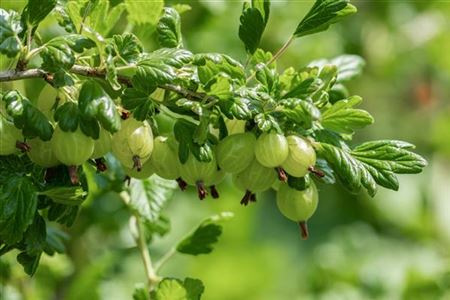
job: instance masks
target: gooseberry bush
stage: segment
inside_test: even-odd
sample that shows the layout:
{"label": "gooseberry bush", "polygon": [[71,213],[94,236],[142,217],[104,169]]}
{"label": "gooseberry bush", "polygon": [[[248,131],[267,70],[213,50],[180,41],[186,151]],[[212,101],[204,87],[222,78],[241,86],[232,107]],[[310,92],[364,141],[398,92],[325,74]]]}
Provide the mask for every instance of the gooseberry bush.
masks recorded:
{"label": "gooseberry bush", "polygon": [[[0,255],[17,250],[17,260],[31,276],[35,273],[42,255],[64,252],[65,228],[73,224],[86,198],[94,194],[95,178],[102,178],[103,188],[119,193],[130,214],[131,231],[142,258],[147,277],[146,284],[135,289],[134,299],[200,299],[205,287],[199,279],[160,278],[158,271],[174,253],[193,255],[210,253],[222,231],[221,222],[233,216],[227,211],[206,219],[157,262],[153,264],[148,248],[153,236],[167,234],[170,222],[163,210],[175,189],[195,188],[200,200],[220,197],[218,186],[227,175],[244,196],[237,200],[245,206],[256,202],[258,193],[271,189],[276,190],[276,202],[281,214],[300,225],[302,238],[308,238],[307,221],[314,213],[319,203],[318,189],[322,185],[339,183],[354,194],[364,190],[371,196],[376,195],[378,185],[395,191],[399,188],[396,174],[420,173],[427,162],[412,151],[414,145],[398,140],[375,140],[356,145],[351,143],[354,131],[374,123],[374,119],[367,111],[356,108],[363,99],[349,93],[345,84],[361,72],[364,60],[353,54],[317,60],[301,68],[278,69],[275,62],[295,39],[326,30],[331,25],[356,12],[356,8],[345,0],[317,0],[286,42],[275,54],[258,47],[270,14],[270,2],[259,0],[244,3],[237,32],[247,54],[245,62],[220,53],[193,53],[183,46],[180,17],[188,5],[164,6],[162,1],[123,1],[113,6],[106,0],[29,0],[22,13],[0,9],[0,52],[11,68],[0,72],[2,85],[0,115]],[[12,88],[11,81],[41,79],[45,84],[39,97],[31,100],[24,91]],[[46,19],[56,19],[60,28],[56,37],[45,39],[40,35],[39,24]],[[133,31],[134,26],[144,27],[157,42],[151,50],[145,49]],[[116,23],[125,17],[129,24],[122,34],[111,34]]]}

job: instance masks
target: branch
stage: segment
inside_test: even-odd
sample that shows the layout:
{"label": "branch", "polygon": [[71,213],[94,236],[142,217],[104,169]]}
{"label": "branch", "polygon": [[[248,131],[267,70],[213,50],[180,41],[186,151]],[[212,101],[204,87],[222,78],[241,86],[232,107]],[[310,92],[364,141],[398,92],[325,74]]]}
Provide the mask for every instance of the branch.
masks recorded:
{"label": "branch", "polygon": [[[29,69],[22,71],[12,70],[0,72],[0,82],[5,82],[12,81],[35,78],[41,78],[47,81],[51,80],[52,76],[51,74],[41,69]],[[174,92],[182,96],[190,99],[205,100],[209,100],[214,97],[209,96],[204,93],[200,93],[192,91],[185,89],[180,86],[171,84],[162,84],[157,87],[169,91]],[[106,79],[106,74],[105,70],[84,66],[78,65],[74,65],[69,72],[82,76]],[[126,76],[118,75],[118,81],[128,87],[132,87],[132,83],[130,78]]]}

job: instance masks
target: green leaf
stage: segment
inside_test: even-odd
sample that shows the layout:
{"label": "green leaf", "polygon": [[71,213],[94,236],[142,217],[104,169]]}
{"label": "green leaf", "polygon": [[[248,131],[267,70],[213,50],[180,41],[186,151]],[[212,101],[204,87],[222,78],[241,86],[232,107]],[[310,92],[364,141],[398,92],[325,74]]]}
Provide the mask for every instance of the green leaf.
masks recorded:
{"label": "green leaf", "polygon": [[180,16],[178,12],[173,8],[166,7],[164,9],[164,13],[162,17],[161,17],[157,26],[158,38],[161,47],[171,48],[175,48],[182,47],[181,24]]}
{"label": "green leaf", "polygon": [[69,235],[60,229],[51,226],[47,226],[46,237],[46,243],[44,251],[49,255],[53,255],[56,251],[58,253],[62,253],[66,252],[66,247],[64,243],[68,241],[69,239]]}
{"label": "green leaf", "polygon": [[261,131],[266,132],[270,131],[274,129],[278,132],[281,132],[281,130],[276,119],[272,116],[269,114],[263,113],[259,113],[261,114],[256,115],[254,119],[254,120],[258,127]]}
{"label": "green leaf", "polygon": [[124,3],[120,3],[111,7],[110,1],[106,0],[98,0],[95,6],[91,8],[87,18],[85,20],[85,26],[87,30],[96,32],[106,37],[111,31],[119,20],[126,7]]}
{"label": "green leaf", "polygon": [[222,226],[218,224],[223,221],[227,221],[233,217],[233,214],[230,212],[223,212],[221,213],[210,217],[204,220],[198,227],[195,231],[190,234],[186,237],[177,245],[176,250],[181,253],[192,255],[206,254],[211,252],[213,249],[213,245],[217,242],[219,237],[222,233]]}
{"label": "green leaf", "polygon": [[40,22],[44,20],[47,15],[56,7],[57,1],[55,0],[28,0],[28,3],[24,10],[23,14],[26,16],[26,23],[32,27],[36,27]]}
{"label": "green leaf", "polygon": [[44,249],[46,245],[46,225],[45,221],[42,216],[36,213],[33,222],[28,228],[24,235],[24,241],[26,245],[26,253],[29,255],[39,255]]}
{"label": "green leaf", "polygon": [[20,241],[22,238],[25,231],[33,221],[37,206],[37,198],[36,189],[31,181],[28,177],[22,176],[24,177],[9,177],[0,187],[0,239],[10,245]]}
{"label": "green leaf", "polygon": [[120,129],[121,120],[115,104],[111,98],[95,80],[88,80],[82,85],[79,95],[78,102],[80,111],[83,116],[89,118],[96,118],[107,131],[113,133]]}
{"label": "green leaf", "polygon": [[47,218],[48,216],[49,221],[55,221],[63,225],[70,226],[68,227],[72,226],[76,218],[79,208],[79,206],[67,205],[60,204],[56,203],[52,203],[49,208]]}
{"label": "green leaf", "polygon": [[179,144],[178,152],[179,160],[183,164],[187,161],[189,157],[189,153],[191,153],[195,156],[197,160],[205,162],[211,161],[213,157],[213,151],[208,141],[203,144],[199,144],[194,141],[198,127],[198,126],[184,119],[178,119],[174,126],[174,135]]}
{"label": "green leaf", "polygon": [[[65,29],[68,33],[76,33],[77,29],[74,22],[71,18],[69,14],[69,12],[68,5],[64,5],[66,4],[58,1],[57,4],[55,8],[56,17],[59,25]],[[73,3],[75,2],[70,2]]]}
{"label": "green leaf", "polygon": [[320,155],[327,160],[337,176],[348,189],[353,192],[358,192],[363,187],[367,189],[368,193],[372,196],[376,195],[377,184],[389,189],[398,190],[398,181],[395,174],[408,174],[419,173],[427,164],[425,159],[409,150],[415,147],[408,143],[400,141],[381,140],[364,143],[358,146],[352,150],[339,148],[329,144],[321,143],[318,149]]}
{"label": "green leaf", "polygon": [[198,67],[198,75],[201,82],[206,85],[210,80],[214,78],[221,73],[231,78],[243,83],[245,79],[243,66],[237,61],[230,57],[226,55],[215,53],[206,53],[204,54],[198,54],[194,55],[192,63]]}
{"label": "green leaf", "polygon": [[361,74],[365,65],[365,62],[363,58],[357,55],[342,55],[329,60],[325,59],[317,60],[312,62],[307,66],[313,67],[313,66],[321,68],[327,65],[331,64],[336,66],[338,71],[336,81],[341,82],[348,81],[356,77]]}
{"label": "green leaf", "polygon": [[133,24],[149,24],[155,26],[157,23],[163,9],[164,5],[164,1],[162,0],[145,1],[125,0],[126,8],[128,12],[128,20]]}
{"label": "green leaf", "polygon": [[48,197],[56,203],[67,205],[79,205],[83,202],[87,195],[87,194],[81,187],[77,187],[57,187],[43,191],[39,192],[39,195],[44,195]]}
{"label": "green leaf", "polygon": [[155,299],[158,300],[186,300],[187,298],[187,292],[183,285],[183,283],[179,280],[177,279],[165,278],[158,284],[158,286]]}
{"label": "green leaf", "polygon": [[41,54],[42,60],[43,58],[42,68],[47,71],[52,72],[56,72],[61,69],[68,70],[74,65],[75,61],[74,52],[81,53],[86,49],[89,49],[96,46],[95,42],[88,38],[78,34],[70,34],[56,37],[51,40],[45,44]]}
{"label": "green leaf", "polygon": [[54,118],[56,122],[58,122],[59,127],[64,131],[73,132],[77,130],[79,123],[79,112],[77,104],[72,102],[67,102],[62,105],[55,111]]}
{"label": "green leaf", "polygon": [[130,201],[128,204],[132,211],[137,214],[140,215],[147,228],[159,229],[154,232],[150,232],[148,233],[150,237],[155,233],[162,233],[166,231],[160,229],[168,226],[167,220],[162,216],[162,212],[168,202],[171,198],[177,185],[174,181],[166,180],[154,175],[147,179],[143,180],[132,180],[130,184]]}
{"label": "green leaf", "polygon": [[41,254],[35,255],[30,255],[25,252],[21,252],[17,257],[17,261],[24,267],[24,270],[28,275],[33,276],[36,271],[40,260]]}
{"label": "green leaf", "polygon": [[20,17],[16,12],[11,10],[7,11],[1,8],[0,9],[0,53],[1,53],[9,57],[14,57],[20,52],[22,45],[19,36],[23,29],[20,19]]}
{"label": "green leaf", "polygon": [[187,294],[187,300],[200,300],[203,293],[205,289],[204,285],[201,280],[197,279],[189,278],[185,278],[183,284],[186,290]]}
{"label": "green leaf", "polygon": [[266,25],[268,21],[270,9],[270,2],[267,0],[252,0],[251,5],[247,2],[244,3],[242,13],[240,18],[239,35],[240,38],[244,43],[246,50],[249,54],[254,54],[258,47],[263,33]]}
{"label": "green leaf", "polygon": [[316,0],[313,6],[297,27],[294,33],[294,37],[299,37],[323,31],[327,29],[332,24],[338,22],[345,17],[352,14],[356,13],[357,9],[346,0]]}
{"label": "green leaf", "polygon": [[115,57],[120,58],[122,63],[136,63],[140,55],[143,51],[143,46],[139,40],[134,34],[130,33],[125,33],[121,35],[114,35],[108,44],[105,50],[112,56]]}
{"label": "green leaf", "polygon": [[285,99],[279,102],[279,103],[283,105],[282,113],[288,118],[292,121],[301,126],[305,128],[310,128],[313,126],[313,122],[319,120],[321,115],[320,110],[311,102],[293,98]]}
{"label": "green leaf", "polygon": [[169,83],[173,81],[177,78],[175,71],[191,61],[193,55],[188,51],[183,49],[169,48],[162,48],[146,55],[143,59],[138,62],[138,70],[135,76],[136,80],[143,82],[147,82],[152,85]]}
{"label": "green leaf", "polygon": [[145,286],[144,284],[140,284],[136,286],[133,293],[133,300],[150,300],[150,295],[148,290]]}
{"label": "green leaf", "polygon": [[354,132],[354,129],[362,128],[373,123],[374,119],[367,111],[353,108],[353,107],[358,105],[362,102],[362,98],[358,96],[354,96],[347,99],[342,100],[338,101],[322,113],[322,117],[321,121],[323,126],[326,128],[340,133],[351,134]]}
{"label": "green leaf", "polygon": [[164,278],[159,284],[156,291],[152,293],[153,297],[157,300],[200,300],[202,295],[204,291],[204,285],[200,280],[191,278],[187,278],[182,282],[181,280],[173,278]]}
{"label": "green leaf", "polygon": [[22,96],[19,92],[14,90],[8,92],[2,97],[6,104],[5,106],[8,114],[13,117],[15,126],[23,130],[22,131],[23,135],[30,138],[38,136],[45,141],[49,141],[53,133],[53,128],[50,122],[42,112],[38,109],[26,98]]}

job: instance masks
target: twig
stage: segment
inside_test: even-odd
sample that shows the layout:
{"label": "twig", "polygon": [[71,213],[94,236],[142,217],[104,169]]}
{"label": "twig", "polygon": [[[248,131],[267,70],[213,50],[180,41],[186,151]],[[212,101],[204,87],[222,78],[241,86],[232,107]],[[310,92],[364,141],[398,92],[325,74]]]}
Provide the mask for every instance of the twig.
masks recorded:
{"label": "twig", "polygon": [[160,258],[155,264],[155,271],[158,272],[166,262],[176,254],[176,249],[173,247]]}
{"label": "twig", "polygon": [[[14,81],[18,80],[34,78],[41,78],[46,79],[51,75],[45,71],[41,69],[29,69],[23,71],[11,70],[0,72],[0,82]],[[204,93],[200,93],[185,89],[180,86],[172,84],[162,84],[157,87],[165,90],[174,92],[184,97],[192,99],[203,100],[214,100],[215,98]],[[78,65],[74,65],[70,70],[71,73],[79,75],[88,77],[92,77],[104,79],[106,78],[106,70],[100,69]],[[131,87],[132,85],[131,79],[127,76],[119,75],[117,80],[124,85]]]}

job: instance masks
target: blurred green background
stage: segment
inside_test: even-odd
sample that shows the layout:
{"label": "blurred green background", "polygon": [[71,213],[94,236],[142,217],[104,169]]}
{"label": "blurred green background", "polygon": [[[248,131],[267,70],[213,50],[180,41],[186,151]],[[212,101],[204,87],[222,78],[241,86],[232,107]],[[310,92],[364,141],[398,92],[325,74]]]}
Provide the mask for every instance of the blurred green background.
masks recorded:
{"label": "blurred green background", "polygon": [[[184,278],[188,276],[201,279],[206,287],[204,300],[349,299],[450,299],[450,1],[389,1],[353,1],[360,12],[325,32],[296,40],[279,61],[279,68],[290,66],[299,68],[318,58],[330,58],[345,53],[362,55],[367,62],[364,74],[350,84],[350,90],[364,98],[363,107],[373,115],[376,121],[373,126],[357,132],[354,143],[383,138],[406,140],[417,145],[417,152],[427,158],[429,165],[422,174],[401,176],[399,192],[381,189],[373,200],[365,194],[351,195],[338,186],[320,186],[320,201],[318,210],[309,223],[311,239],[301,241],[297,226],[281,216],[277,209],[272,191],[260,196],[256,204],[245,207],[238,205],[241,194],[226,181],[219,187],[222,194],[219,200],[198,201],[192,192],[187,194],[177,193],[167,209],[173,227],[169,235],[152,243],[151,251],[156,258],[207,216],[222,211],[233,211],[236,217],[225,225],[224,233],[212,254],[198,257],[177,256],[164,267],[162,275]],[[128,214],[115,194],[110,193],[95,197],[86,202],[73,228],[67,230],[70,237],[67,243],[68,255],[44,256],[37,274],[30,280],[15,262],[15,252],[2,258],[3,292],[7,300],[20,299],[130,299],[136,282],[144,282],[144,270],[128,230]],[[193,9],[182,15],[185,46],[194,52],[223,52],[245,62],[245,51],[237,36],[242,1],[186,1]],[[262,42],[262,49],[275,51],[282,45],[311,5],[312,1],[278,1],[272,3],[270,20]],[[51,19],[41,27],[44,36],[54,36],[61,31]],[[1,0],[1,7],[21,10],[26,1]],[[31,99],[42,87],[41,83],[28,80],[26,88]],[[156,46],[155,39],[137,28],[136,32],[145,39],[147,50]],[[8,67],[5,62],[0,62],[2,70]],[[173,5],[181,1],[165,1]],[[127,25],[119,23],[117,30]],[[16,88],[24,83],[15,83]]]}

